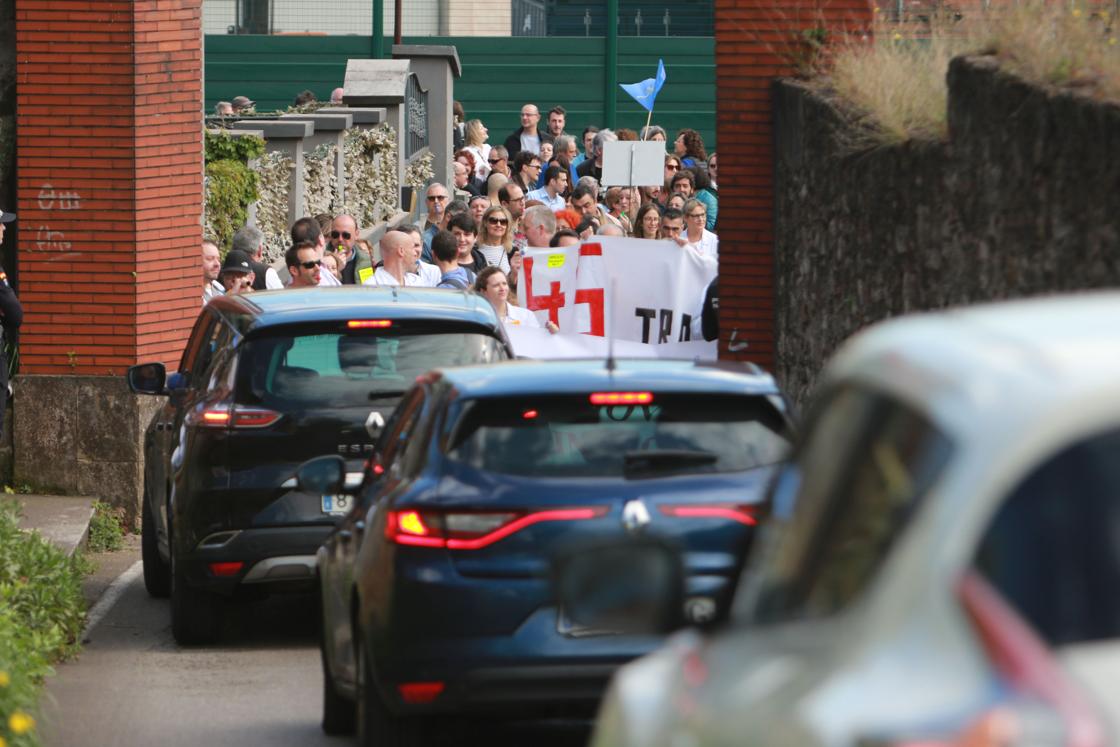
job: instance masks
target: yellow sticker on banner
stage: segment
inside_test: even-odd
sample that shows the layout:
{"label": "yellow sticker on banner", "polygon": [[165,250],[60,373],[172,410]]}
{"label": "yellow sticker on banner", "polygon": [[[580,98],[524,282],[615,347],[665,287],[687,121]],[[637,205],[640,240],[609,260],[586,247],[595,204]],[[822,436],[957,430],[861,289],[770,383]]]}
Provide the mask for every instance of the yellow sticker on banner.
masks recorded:
{"label": "yellow sticker on banner", "polygon": [[548,255],[548,260],[547,264],[549,268],[559,268],[564,266],[566,254],[561,253],[553,254]]}
{"label": "yellow sticker on banner", "polygon": [[372,268],[365,268],[359,269],[357,273],[358,279],[359,284],[364,284],[365,281],[372,277],[374,273],[374,269]]}

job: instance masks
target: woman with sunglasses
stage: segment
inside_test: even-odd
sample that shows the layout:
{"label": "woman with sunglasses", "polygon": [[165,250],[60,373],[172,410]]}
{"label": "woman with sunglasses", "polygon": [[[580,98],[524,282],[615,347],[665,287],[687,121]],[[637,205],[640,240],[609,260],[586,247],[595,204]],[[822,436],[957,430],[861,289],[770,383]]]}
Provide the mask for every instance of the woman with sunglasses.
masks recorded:
{"label": "woman with sunglasses", "polygon": [[[542,326],[534,313],[527,309],[509,303],[509,290],[508,278],[505,272],[497,267],[490,266],[484,269],[476,278],[474,287],[475,291],[487,299],[494,308],[498,316],[506,327],[523,327],[538,328]],[[551,320],[545,323],[544,327],[554,334],[558,331],[558,327]]]}
{"label": "woman with sunglasses", "polygon": [[463,149],[471,153],[475,163],[475,177],[484,181],[491,171],[489,160],[491,147],[486,141],[488,137],[488,130],[479,119],[471,119],[466,123],[465,132],[465,140],[466,144]]}
{"label": "woman with sunglasses", "polygon": [[664,174],[664,185],[663,192],[666,196],[671,193],[670,187],[672,179],[675,177],[682,167],[680,158],[675,155],[670,154],[665,157]]}
{"label": "woman with sunglasses", "polygon": [[508,259],[508,255],[512,247],[512,232],[510,228],[512,222],[510,214],[504,207],[498,205],[488,208],[484,213],[478,236],[478,248],[485,258],[488,265],[500,268],[504,273],[508,273],[510,268]]}

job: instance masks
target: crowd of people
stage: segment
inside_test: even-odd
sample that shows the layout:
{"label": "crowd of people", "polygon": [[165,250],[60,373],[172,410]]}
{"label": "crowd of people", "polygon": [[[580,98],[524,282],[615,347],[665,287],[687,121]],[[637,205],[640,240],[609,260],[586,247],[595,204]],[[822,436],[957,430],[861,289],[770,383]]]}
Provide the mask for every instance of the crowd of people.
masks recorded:
{"label": "crowd of people", "polygon": [[202,303],[216,295],[279,288],[354,284],[434,287],[475,291],[489,299],[506,325],[540,326],[535,315],[520,306],[517,293],[524,248],[575,245],[595,235],[671,240],[683,251],[718,258],[718,237],[714,230],[718,213],[717,155],[706,153],[701,136],[694,129],[681,129],[664,159],[664,183],[640,188],[600,187],[605,143],[620,140],[668,141],[665,129],[652,124],[641,131],[584,128],[580,141],[565,131],[566,111],[558,105],[549,111],[545,128],[536,105],[528,104],[521,108],[521,126],[500,144],[490,145],[488,128],[478,119],[467,120],[457,101],[453,129],[456,146],[452,184],[431,183],[425,193],[426,219],[423,225],[402,224],[386,232],[375,247],[364,239],[353,215],[302,217],[291,226],[291,244],[285,255],[286,280],[263,262],[264,236],[259,229],[246,225],[234,235],[223,263],[216,241],[203,241]]}

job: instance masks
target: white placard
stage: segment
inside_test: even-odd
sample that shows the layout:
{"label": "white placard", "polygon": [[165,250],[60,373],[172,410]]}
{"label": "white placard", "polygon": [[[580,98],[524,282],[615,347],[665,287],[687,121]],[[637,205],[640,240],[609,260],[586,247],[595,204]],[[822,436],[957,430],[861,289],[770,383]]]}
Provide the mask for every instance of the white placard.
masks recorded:
{"label": "white placard", "polygon": [[664,185],[665,144],[658,141],[615,141],[605,143],[601,184],[605,186],[631,186],[636,187]]}

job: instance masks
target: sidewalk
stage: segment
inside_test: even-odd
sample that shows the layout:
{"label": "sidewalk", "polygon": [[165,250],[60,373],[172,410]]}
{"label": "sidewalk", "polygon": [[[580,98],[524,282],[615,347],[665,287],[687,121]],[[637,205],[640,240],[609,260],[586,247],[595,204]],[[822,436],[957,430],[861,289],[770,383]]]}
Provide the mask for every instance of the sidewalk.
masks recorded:
{"label": "sidewalk", "polygon": [[26,530],[36,530],[45,538],[60,548],[69,556],[86,543],[95,498],[89,497],[77,497],[34,495],[0,495],[0,499],[13,499],[21,504],[20,528]]}

